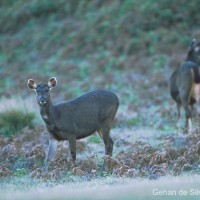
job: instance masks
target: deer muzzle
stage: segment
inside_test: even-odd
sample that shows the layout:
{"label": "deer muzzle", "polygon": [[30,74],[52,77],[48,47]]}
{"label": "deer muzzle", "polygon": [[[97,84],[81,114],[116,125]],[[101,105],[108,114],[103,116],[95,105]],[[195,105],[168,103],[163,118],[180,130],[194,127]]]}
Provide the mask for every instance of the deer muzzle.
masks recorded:
{"label": "deer muzzle", "polygon": [[46,98],[44,97],[40,97],[39,100],[39,104],[43,106],[47,103]]}

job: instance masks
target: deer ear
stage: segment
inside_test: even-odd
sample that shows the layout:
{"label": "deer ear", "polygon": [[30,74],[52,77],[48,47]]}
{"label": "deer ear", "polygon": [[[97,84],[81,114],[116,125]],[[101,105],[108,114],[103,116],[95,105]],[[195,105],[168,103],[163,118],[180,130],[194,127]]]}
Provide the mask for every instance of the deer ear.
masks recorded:
{"label": "deer ear", "polygon": [[35,90],[37,86],[36,82],[32,79],[29,79],[27,83],[28,88],[32,90]]}
{"label": "deer ear", "polygon": [[52,88],[56,87],[57,83],[57,79],[54,77],[53,77],[49,79],[48,84],[49,87]]}

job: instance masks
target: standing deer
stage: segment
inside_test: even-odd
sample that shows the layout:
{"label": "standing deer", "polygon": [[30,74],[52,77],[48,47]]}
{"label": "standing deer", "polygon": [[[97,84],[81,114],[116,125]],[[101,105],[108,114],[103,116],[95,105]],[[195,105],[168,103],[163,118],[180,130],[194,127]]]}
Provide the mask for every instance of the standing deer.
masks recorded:
{"label": "standing deer", "polygon": [[177,105],[178,116],[177,127],[179,132],[180,126],[180,120],[181,113],[180,111],[182,105],[185,111],[185,133],[191,133],[192,131],[192,122],[191,120],[192,116],[192,112],[193,106],[196,102],[200,102],[200,66],[199,68],[200,60],[200,42],[197,43],[195,39],[193,39],[192,43],[187,55],[186,61],[175,70],[172,74],[170,78],[170,92],[172,97],[175,101]]}
{"label": "standing deer", "polygon": [[73,161],[77,160],[76,159],[76,139],[84,138],[92,134],[93,134],[96,130],[103,139],[105,146],[105,154],[112,156],[113,148],[113,141],[109,135],[111,127],[119,105],[119,100],[117,96],[113,93],[109,91],[101,90],[92,91],[85,94],[73,100],[62,103],[55,105],[52,104],[50,96],[50,90],[57,86],[57,81],[55,77],[49,78],[48,84],[41,84],[37,85],[33,79],[29,79],[27,84],[30,90],[36,90],[36,99],[38,104],[40,108],[40,113],[46,125],[47,129],[49,133],[49,142],[48,153],[45,161],[44,168],[46,172],[48,169],[48,161],[52,160],[55,156],[58,141],[63,140],[68,140],[71,154]]}

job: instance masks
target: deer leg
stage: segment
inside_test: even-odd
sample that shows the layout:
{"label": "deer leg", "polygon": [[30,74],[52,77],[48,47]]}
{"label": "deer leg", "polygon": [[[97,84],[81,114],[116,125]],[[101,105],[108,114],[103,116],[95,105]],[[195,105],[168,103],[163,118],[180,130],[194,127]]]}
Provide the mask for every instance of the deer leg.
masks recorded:
{"label": "deer leg", "polygon": [[190,110],[192,115],[193,113],[193,117],[195,113],[194,112],[194,105],[192,105],[194,104],[190,105]]}
{"label": "deer leg", "polygon": [[105,155],[108,155],[112,157],[113,147],[113,141],[109,135],[108,136],[104,136],[103,134],[103,139],[105,146]]}
{"label": "deer leg", "polygon": [[[110,124],[112,124],[108,122],[104,122],[101,126],[98,132],[99,132],[99,135],[102,136],[104,142],[105,148],[105,155],[107,155],[112,156],[113,148],[113,141],[110,136],[109,134],[110,130],[110,126],[111,128]],[[103,175],[103,173],[105,170],[105,161],[104,161],[102,166],[101,169],[101,175]]]}
{"label": "deer leg", "polygon": [[69,140],[69,145],[72,159],[75,164],[76,156],[76,137],[75,136],[71,136],[70,138],[69,136],[68,142]]}
{"label": "deer leg", "polygon": [[102,135],[105,147],[105,155],[107,155],[112,156],[113,148],[113,141],[110,136],[109,134],[110,130],[110,127],[108,126],[104,126],[100,129],[101,135]]}
{"label": "deer leg", "polygon": [[50,138],[49,140],[49,144],[47,156],[45,160],[44,167],[44,171],[47,172],[48,170],[48,162],[52,160],[55,156],[56,151],[58,142],[56,139]]}
{"label": "deer leg", "polygon": [[108,137],[106,147],[106,155],[112,156],[113,150],[113,141],[109,135]]}
{"label": "deer leg", "polygon": [[191,112],[189,107],[188,102],[184,101],[183,104],[183,106],[185,110],[185,130],[186,134],[187,132],[191,133],[192,131],[192,124],[191,119],[192,117]]}
{"label": "deer leg", "polygon": [[181,110],[181,106],[178,102],[177,105],[177,125],[176,123],[177,129],[178,134],[180,131],[180,124]]}

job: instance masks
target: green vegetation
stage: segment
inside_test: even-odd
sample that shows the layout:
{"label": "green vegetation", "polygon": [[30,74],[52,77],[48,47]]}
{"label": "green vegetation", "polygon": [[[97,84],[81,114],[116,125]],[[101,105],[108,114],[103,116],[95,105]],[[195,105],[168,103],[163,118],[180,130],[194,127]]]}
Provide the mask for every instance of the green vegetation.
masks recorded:
{"label": "green vegetation", "polygon": [[141,118],[137,116],[138,117],[134,117],[127,119],[126,124],[127,127],[137,126],[141,125],[142,119]]}
{"label": "green vegetation", "polygon": [[99,135],[94,134],[96,135],[91,135],[88,139],[90,143],[98,144],[102,142],[102,140]]}
{"label": "green vegetation", "polygon": [[18,169],[12,174],[17,177],[21,177],[27,175],[28,173],[27,169],[23,168],[22,169]]}
{"label": "green vegetation", "polygon": [[3,135],[8,137],[12,136],[25,127],[28,126],[30,127],[33,126],[34,114],[34,113],[22,111],[16,109],[12,109],[0,113],[0,135]]}
{"label": "green vegetation", "polygon": [[[61,86],[63,90],[67,88],[67,96],[72,97],[79,95],[86,91],[97,88],[108,88],[113,90],[117,90],[116,84],[126,85],[125,79],[121,79],[121,75],[127,73],[133,69],[140,69],[144,71],[145,67],[149,69],[153,66],[155,70],[160,69],[169,64],[170,58],[171,50],[183,49],[188,48],[192,37],[196,35],[200,21],[198,6],[199,1],[197,0],[190,2],[186,0],[178,1],[134,0],[115,1],[99,0],[59,0],[55,2],[54,0],[42,0],[28,1],[24,0],[12,1],[1,1],[0,14],[0,55],[1,75],[6,78],[0,80],[0,95],[5,93],[12,94],[16,88],[12,86],[18,85],[19,89],[24,85],[24,80],[33,77],[40,79],[52,76],[59,76],[59,81],[66,84]],[[13,69],[20,74],[20,78],[16,78],[16,73],[11,73]],[[71,89],[76,87],[80,90]]]}

